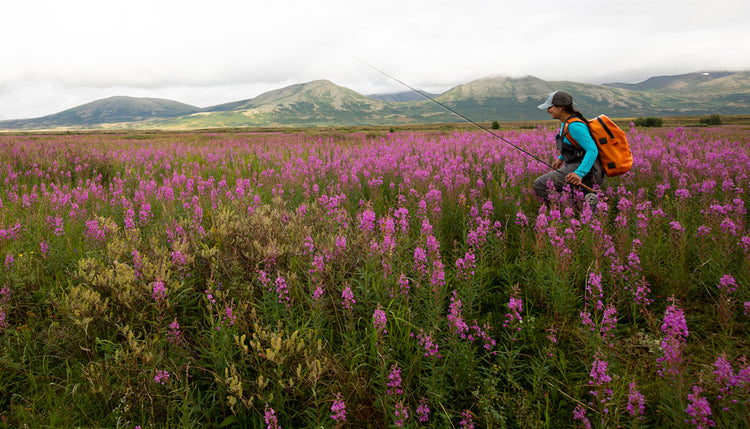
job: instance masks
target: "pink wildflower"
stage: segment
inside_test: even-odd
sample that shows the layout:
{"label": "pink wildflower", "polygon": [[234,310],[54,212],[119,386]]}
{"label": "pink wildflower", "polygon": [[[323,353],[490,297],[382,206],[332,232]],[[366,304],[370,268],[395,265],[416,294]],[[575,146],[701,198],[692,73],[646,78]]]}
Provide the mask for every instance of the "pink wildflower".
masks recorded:
{"label": "pink wildflower", "polygon": [[335,396],[335,399],[331,407],[331,413],[332,411],[331,419],[340,424],[342,422],[346,421],[346,408],[345,403],[342,398],[341,393],[337,393]]}
{"label": "pink wildflower", "polygon": [[386,394],[393,395],[402,394],[403,392],[401,388],[402,379],[401,378],[401,370],[397,364],[393,364],[389,373],[387,386],[388,388]]}
{"label": "pink wildflower", "polygon": [[685,422],[694,425],[698,428],[715,427],[715,422],[709,418],[712,414],[711,408],[706,398],[701,396],[702,388],[694,384],[692,393],[688,394],[688,399],[690,403],[685,410],[693,419],[686,419]]}
{"label": "pink wildflower", "polygon": [[636,388],[636,384],[634,381],[629,383],[629,387],[628,404],[626,409],[631,416],[637,416],[641,420],[644,413],[645,407],[645,399],[644,395],[639,392]]}
{"label": "pink wildflower", "polygon": [[153,283],[153,290],[152,297],[157,303],[163,301],[166,297],[166,289],[163,281],[160,280]]}
{"label": "pink wildflower", "polygon": [[275,412],[273,408],[269,407],[268,403],[266,402],[264,412],[264,419],[268,429],[280,429],[277,418]]}
{"label": "pink wildflower", "polygon": [[429,409],[427,399],[423,397],[420,399],[419,404],[416,411],[417,411],[418,419],[420,423],[424,423],[429,421],[430,407]]}
{"label": "pink wildflower", "polygon": [[387,318],[385,312],[379,304],[373,314],[373,325],[380,338],[387,333],[386,324],[387,326]]}
{"label": "pink wildflower", "polygon": [[163,385],[167,384],[166,383],[169,379],[170,375],[167,371],[163,370],[158,370],[154,378],[154,381]]}
{"label": "pink wildflower", "polygon": [[356,302],[353,295],[351,288],[348,286],[343,289],[342,294],[343,303],[342,304],[345,310],[351,311],[353,307],[352,307]]}

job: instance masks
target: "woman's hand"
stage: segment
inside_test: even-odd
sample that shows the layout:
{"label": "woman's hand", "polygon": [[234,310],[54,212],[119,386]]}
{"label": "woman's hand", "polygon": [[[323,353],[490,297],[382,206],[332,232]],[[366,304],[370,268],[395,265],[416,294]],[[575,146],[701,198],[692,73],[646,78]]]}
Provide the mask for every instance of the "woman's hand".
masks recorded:
{"label": "woman's hand", "polygon": [[582,184],[582,179],[574,172],[570,172],[566,177],[566,181],[571,184],[576,186]]}
{"label": "woman's hand", "polygon": [[553,169],[558,169],[562,167],[563,163],[563,162],[561,159],[557,158],[553,161],[552,165]]}

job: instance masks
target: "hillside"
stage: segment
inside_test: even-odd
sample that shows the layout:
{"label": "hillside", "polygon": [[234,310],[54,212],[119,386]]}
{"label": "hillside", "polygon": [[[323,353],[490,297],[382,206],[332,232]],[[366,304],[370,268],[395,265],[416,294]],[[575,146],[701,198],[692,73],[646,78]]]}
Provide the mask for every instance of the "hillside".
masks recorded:
{"label": "hillside", "polygon": [[132,123],[146,120],[157,117],[164,118],[176,117],[190,114],[200,110],[198,107],[170,100],[154,98],[139,98],[123,96],[116,96],[99,100],[76,107],[54,114],[34,119],[17,120],[0,122],[0,128],[10,128],[33,129],[62,127],[67,128],[85,128],[110,124]]}
{"label": "hillside", "polygon": [[461,118],[441,107],[439,103],[477,122],[542,120],[548,118],[546,113],[536,108],[552,90],[563,90],[571,93],[578,108],[589,117],[603,112],[613,117],[707,115],[714,114],[733,115],[750,113],[750,72],[705,72],[673,76],[658,76],[637,84],[614,83],[601,85],[564,81],[545,81],[532,76],[516,78],[500,76],[482,78],[455,87],[439,95],[429,94],[433,101],[414,93],[390,97],[386,95],[366,96],[326,80],[297,84],[264,93],[254,98],[202,108],[164,99],[123,97],[113,97],[96,101],[41,118],[0,122],[0,130],[108,129],[113,128],[154,129],[194,129],[239,127],[392,125],[461,122]]}

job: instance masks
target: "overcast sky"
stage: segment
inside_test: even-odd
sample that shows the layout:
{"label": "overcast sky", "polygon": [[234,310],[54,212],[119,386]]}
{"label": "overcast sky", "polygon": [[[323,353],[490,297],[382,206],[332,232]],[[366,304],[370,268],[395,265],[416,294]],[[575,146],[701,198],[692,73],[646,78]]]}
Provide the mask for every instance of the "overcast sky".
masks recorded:
{"label": "overcast sky", "polygon": [[0,119],[30,118],[51,114],[95,100],[116,95],[165,98],[202,107],[255,97],[267,91],[322,78],[364,94],[402,91],[406,88],[355,60],[362,60],[417,88],[437,92],[486,76],[505,75],[513,77],[532,75],[547,80],[569,80],[594,83],[643,81],[651,76],[725,70],[750,70],[750,0],[635,0],[629,1],[453,0],[261,0],[25,0],[4,3],[0,29],[2,64],[0,68]]}

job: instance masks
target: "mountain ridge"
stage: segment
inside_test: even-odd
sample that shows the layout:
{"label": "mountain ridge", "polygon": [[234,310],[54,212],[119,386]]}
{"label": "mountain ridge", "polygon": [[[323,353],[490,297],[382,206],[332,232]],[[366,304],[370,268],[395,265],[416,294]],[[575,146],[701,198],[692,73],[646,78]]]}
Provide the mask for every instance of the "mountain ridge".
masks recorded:
{"label": "mountain ridge", "polygon": [[701,115],[710,114],[750,114],[750,71],[736,72],[701,72],[670,76],[655,76],[637,84],[613,83],[600,85],[568,81],[545,81],[534,76],[512,77],[497,75],[480,78],[454,87],[441,94],[429,94],[432,100],[419,95],[409,100],[393,101],[382,95],[367,96],[324,79],[292,85],[269,91],[252,98],[202,108],[167,99],[118,96],[98,100],[40,118],[0,121],[0,130],[11,131],[130,128],[135,129],[183,129],[270,126],[319,126],[392,125],[422,123],[461,122],[457,116],[437,104],[443,104],[476,121],[515,121],[547,119],[547,114],[535,108],[554,90],[563,90],[573,94],[576,106],[591,116],[602,113],[615,117]]}

